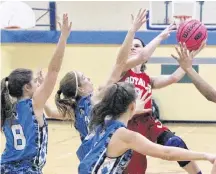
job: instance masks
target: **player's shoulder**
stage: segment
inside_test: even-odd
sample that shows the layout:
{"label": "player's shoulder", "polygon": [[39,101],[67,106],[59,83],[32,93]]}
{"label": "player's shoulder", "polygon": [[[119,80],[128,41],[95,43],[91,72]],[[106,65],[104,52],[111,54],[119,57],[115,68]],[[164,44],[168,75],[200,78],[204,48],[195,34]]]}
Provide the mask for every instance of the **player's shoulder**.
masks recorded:
{"label": "player's shoulder", "polygon": [[130,141],[130,140],[134,133],[133,131],[129,130],[125,127],[122,127],[118,128],[115,132],[115,136],[116,136],[123,141],[126,142]]}

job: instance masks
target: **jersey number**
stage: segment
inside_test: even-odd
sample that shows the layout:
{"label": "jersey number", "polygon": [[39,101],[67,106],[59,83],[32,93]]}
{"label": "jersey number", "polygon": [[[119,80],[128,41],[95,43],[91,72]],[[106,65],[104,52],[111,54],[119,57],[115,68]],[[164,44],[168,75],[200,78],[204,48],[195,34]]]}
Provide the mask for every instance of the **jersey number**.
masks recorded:
{"label": "jersey number", "polygon": [[18,125],[12,125],[11,127],[14,139],[14,148],[17,150],[23,150],[25,148],[26,144],[26,138],[25,138],[23,130],[20,124],[16,124]]}

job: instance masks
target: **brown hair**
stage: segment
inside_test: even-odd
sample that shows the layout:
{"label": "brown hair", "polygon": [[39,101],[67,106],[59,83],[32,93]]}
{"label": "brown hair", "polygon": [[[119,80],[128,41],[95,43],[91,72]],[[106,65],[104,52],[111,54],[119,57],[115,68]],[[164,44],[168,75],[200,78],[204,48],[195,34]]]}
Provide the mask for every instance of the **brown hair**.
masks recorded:
{"label": "brown hair", "polygon": [[[148,62],[146,62],[142,64],[140,70],[141,72],[145,72],[146,68],[146,63]],[[140,41],[143,47],[147,46],[145,44],[140,38],[136,37],[133,39],[136,39]]]}
{"label": "brown hair", "polygon": [[23,69],[19,68],[21,69],[16,69],[10,73],[11,74],[7,77],[2,79],[1,82],[1,129],[4,124],[6,119],[12,119],[13,117],[13,113],[15,109],[15,103],[12,102],[10,96],[17,98],[19,98],[23,96],[23,86],[30,83],[32,79],[32,76],[33,72],[29,69]]}
{"label": "brown hair", "polygon": [[[77,101],[80,97],[78,93],[78,88],[80,85],[80,78],[75,71],[71,71],[66,74],[60,82],[60,86],[55,96],[55,102],[58,109],[63,116],[64,117],[72,120],[72,123],[76,122],[75,121],[75,116],[74,111],[77,105]],[[61,99],[61,94],[63,94],[63,96]]]}
{"label": "brown hair", "polygon": [[101,101],[93,107],[92,112],[90,126],[90,130],[93,130],[96,126],[100,125],[104,126],[104,121],[106,116],[110,116],[113,120],[118,119],[121,115],[127,111],[129,104],[130,104],[136,100],[136,94],[135,89],[133,84],[131,84],[124,82],[120,82],[114,84],[107,88]]}

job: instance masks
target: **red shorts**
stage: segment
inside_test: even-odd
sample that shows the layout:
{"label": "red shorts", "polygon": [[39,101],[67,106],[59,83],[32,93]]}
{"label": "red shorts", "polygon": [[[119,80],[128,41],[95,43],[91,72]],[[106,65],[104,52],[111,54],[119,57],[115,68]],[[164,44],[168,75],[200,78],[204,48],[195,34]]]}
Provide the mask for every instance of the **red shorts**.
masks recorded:
{"label": "red shorts", "polygon": [[[149,114],[144,114],[140,115],[135,115],[128,123],[128,129],[132,130],[133,131],[138,132],[153,142],[156,142],[158,137],[165,131],[169,130],[167,127],[163,126],[161,122],[158,120],[157,120]],[[147,161],[146,156],[145,156],[134,151],[133,154],[132,158],[125,172],[123,173],[132,174],[145,174],[145,173],[147,166]]]}

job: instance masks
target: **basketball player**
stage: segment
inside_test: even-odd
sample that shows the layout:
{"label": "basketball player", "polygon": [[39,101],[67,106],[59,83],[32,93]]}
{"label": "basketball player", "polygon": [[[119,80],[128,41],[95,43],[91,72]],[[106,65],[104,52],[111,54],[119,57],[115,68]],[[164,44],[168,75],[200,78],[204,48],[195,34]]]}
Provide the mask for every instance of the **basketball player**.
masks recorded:
{"label": "basketball player", "polygon": [[[102,92],[96,93],[93,96],[93,86],[89,79],[83,73],[76,71],[71,71],[66,74],[63,78],[60,83],[60,87],[56,94],[55,101],[58,110],[54,110],[47,105],[45,108],[46,115],[53,118],[62,119],[66,119],[68,118],[72,120],[76,128],[80,134],[81,140],[83,141],[85,137],[88,133],[88,124],[90,119],[90,115],[92,104],[96,102],[100,96]],[[133,21],[132,20],[132,25],[128,32],[124,42],[121,47],[119,53],[117,57],[116,63],[111,74],[106,83],[106,85],[113,83],[118,81],[123,71],[122,70],[126,63],[129,52],[128,50],[131,46],[128,41],[134,38],[135,32],[139,30],[141,26],[145,23],[146,19],[146,10],[140,9],[137,15]],[[150,43],[150,46],[145,49],[142,53],[148,55],[141,59],[147,61],[148,56],[149,52],[153,49],[151,45],[154,45]],[[133,60],[129,62],[133,65]]]}
{"label": "basketball player", "polygon": [[[159,120],[155,119],[151,112],[139,115],[135,115],[128,123],[128,127],[129,129],[140,133],[147,138],[153,142],[157,142],[159,144],[167,146],[174,146],[183,148],[187,149],[185,142],[179,137],[173,134],[167,127],[163,126]],[[151,77],[144,72],[141,72],[141,65],[140,65],[128,70],[128,66],[125,66],[125,71],[124,75],[120,81],[123,81],[131,83],[135,85],[138,96],[142,97],[147,90],[151,96],[152,89],[159,89],[170,85],[179,81],[185,74],[182,68],[178,68],[173,74],[169,75],[162,76],[156,77]],[[141,174],[145,173],[147,166],[147,161],[146,157],[134,151],[132,159],[131,160],[125,173],[134,174],[132,173]],[[135,56],[140,55],[142,50],[145,46],[143,42],[140,39],[136,38],[133,40],[133,44],[131,48],[131,53],[129,57],[129,60]],[[179,165],[186,170],[189,174],[196,174],[201,173],[199,168],[194,162],[186,161],[178,161]],[[145,108],[152,108],[152,101],[150,101],[146,104]],[[144,62],[143,66],[146,64]]]}
{"label": "basketball player", "polygon": [[[6,146],[1,158],[1,173],[6,174],[21,174],[25,173],[32,174],[41,174],[43,166],[45,165],[46,160],[48,137],[48,129],[46,120],[43,111],[45,104],[52,92],[59,72],[61,67],[67,40],[71,29],[71,23],[68,22],[67,14],[64,14],[61,29],[61,35],[57,47],[48,67],[48,72],[42,84],[38,87],[36,78],[31,70],[18,68],[12,71],[9,76],[1,80],[1,128],[6,138]],[[10,96],[17,100],[15,103],[11,103]]]}
{"label": "basketball player", "polygon": [[[190,78],[195,86],[206,99],[212,102],[216,103],[216,89],[215,89],[211,86],[201,77],[199,75],[192,67],[192,66],[194,55],[197,51],[195,52],[189,52],[186,47],[185,44],[180,44],[180,49],[176,48],[176,52],[178,53],[179,57],[172,55],[179,63],[186,73]],[[205,40],[200,48],[203,49],[206,43]],[[198,53],[200,50],[199,48]]]}
{"label": "basketball player", "polygon": [[[171,161],[207,160],[213,163],[216,158],[216,156],[214,155],[204,153],[200,153],[175,147],[168,147],[156,144],[150,141],[139,133],[126,129],[129,120],[133,117],[136,106],[136,97],[137,97],[134,85],[123,82],[110,85],[107,89],[101,101],[92,108],[92,118],[90,124],[90,132],[93,132],[87,136],[77,151],[85,151],[87,146],[89,147],[89,151],[85,152],[82,156],[79,156],[80,162],[78,170],[79,174],[86,174],[90,173],[99,174],[121,174],[126,167],[132,156],[132,150],[144,155],[146,155]],[[143,105],[141,105],[141,109],[143,109]],[[145,102],[150,99],[150,96]],[[133,174],[137,174],[134,171]]]}
{"label": "basketball player", "polygon": [[[66,74],[61,81],[59,90],[57,92],[55,101],[57,106],[58,110],[54,110],[47,105],[45,109],[47,116],[54,118],[61,119],[65,119],[70,118],[73,122],[81,137],[82,141],[88,133],[88,125],[90,118],[89,119],[91,108],[92,103],[97,103],[100,97],[103,92],[95,93],[97,94],[92,95],[93,87],[89,79],[83,73],[76,71],[71,71]],[[108,80],[104,86],[118,81],[125,67],[130,68],[148,60],[148,59],[162,40],[166,39],[170,34],[170,33],[175,26],[173,24],[163,31],[160,35],[155,38],[141,51],[139,55],[132,58],[128,60],[127,58],[129,54],[131,46],[131,41],[134,38],[135,34],[146,21],[146,10],[140,9],[135,19],[132,14],[132,26],[129,30],[122,46],[117,57],[117,60],[113,70]]]}

